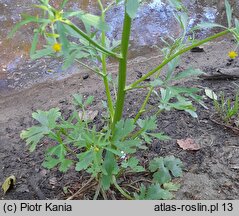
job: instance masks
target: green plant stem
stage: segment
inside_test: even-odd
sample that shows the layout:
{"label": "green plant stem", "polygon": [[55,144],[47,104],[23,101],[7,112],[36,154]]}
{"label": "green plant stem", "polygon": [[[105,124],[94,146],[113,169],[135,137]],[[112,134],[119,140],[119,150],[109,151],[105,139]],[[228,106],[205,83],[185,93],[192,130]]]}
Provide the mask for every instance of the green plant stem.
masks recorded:
{"label": "green plant stem", "polygon": [[[105,54],[102,54],[102,71],[105,76],[103,76],[103,80],[105,88],[107,99],[108,106],[110,114],[111,122],[111,123],[113,122],[114,112],[114,108],[112,99],[110,91],[110,89],[108,81],[106,65],[106,58]],[[102,42],[106,40],[104,39],[103,38],[105,38],[105,34],[103,32],[102,35]]]}
{"label": "green plant stem", "polygon": [[115,0],[111,2],[104,10],[104,12],[106,12],[115,4]]}
{"label": "green plant stem", "polygon": [[[106,56],[103,52],[102,54],[101,60],[102,66],[102,72],[104,76],[103,75],[103,80],[105,88],[107,100],[108,108],[109,108],[111,124],[113,122],[114,112],[114,108],[110,91],[110,89],[107,74],[106,57]],[[104,23],[105,21],[105,14],[103,6],[101,0],[98,0],[98,3],[101,10],[101,18]],[[105,31],[102,31],[101,40],[103,48],[104,47],[106,46],[106,36]]]}
{"label": "green plant stem", "polygon": [[100,8],[101,12],[104,13],[104,8],[102,3],[101,0],[97,0],[98,3]]}
{"label": "green plant stem", "polygon": [[102,77],[107,76],[107,73],[106,75],[100,72],[99,72],[96,70],[92,68],[80,61],[76,59],[75,60],[76,62],[81,65],[95,73]]}
{"label": "green plant stem", "polygon": [[152,87],[151,86],[145,100],[144,101],[139,111],[135,117],[134,120],[135,124],[139,118],[141,115],[141,114],[145,112],[145,108],[147,104],[152,92],[154,88]]}
{"label": "green plant stem", "polygon": [[144,132],[144,128],[141,128],[141,129],[137,131],[129,136],[131,140],[132,138],[133,140],[137,138],[138,136]]}
{"label": "green plant stem", "polygon": [[118,83],[118,89],[114,115],[112,127],[112,131],[114,131],[115,124],[122,118],[123,108],[124,108],[125,92],[126,94],[125,88],[126,84],[127,66],[127,60],[129,41],[130,37],[131,25],[131,19],[129,15],[125,12],[124,22],[123,29],[122,37],[121,42],[121,51],[122,59],[119,60],[119,64]]}
{"label": "green plant stem", "polygon": [[164,110],[160,109],[154,114],[157,116]]}
{"label": "green plant stem", "polygon": [[[135,124],[136,123],[140,116],[146,111],[145,108],[148,102],[148,100],[149,100],[152,93],[154,89],[154,87],[152,86],[150,86],[148,93],[139,111],[136,115],[134,119]],[[160,75],[161,74],[161,70],[159,70],[155,78],[158,78]]]}
{"label": "green plant stem", "polygon": [[67,3],[69,1],[67,0],[63,0],[60,6],[60,9],[63,9]]}
{"label": "green plant stem", "polygon": [[130,91],[136,89],[144,89],[152,87],[150,86],[152,85],[148,85],[140,86],[139,85],[132,88],[128,88],[124,90],[126,91]]}
{"label": "green plant stem", "polygon": [[68,152],[72,154],[76,157],[77,157],[77,154],[71,149],[64,144],[62,144],[66,150]]}
{"label": "green plant stem", "polygon": [[63,23],[65,23],[67,25],[80,35],[90,43],[96,48],[101,51],[101,52],[109,55],[114,57],[118,59],[121,59],[122,58],[119,54],[112,52],[111,51],[106,49],[106,48],[102,46],[98,43],[92,39],[85,33],[75,25],[69,20],[58,20],[61,21]]}
{"label": "green plant stem", "polygon": [[[54,23],[52,21],[50,27],[51,25],[51,28],[52,34],[55,35]],[[53,39],[56,44],[57,42],[57,41],[55,37],[52,37],[55,39]]]}
{"label": "green plant stem", "polygon": [[[185,48],[173,55],[168,57],[169,58],[165,59],[163,63],[156,68],[153,70],[151,70],[155,72],[154,73],[158,71],[158,74],[156,76],[157,79],[160,75],[162,67],[166,66],[165,65],[164,62],[169,61],[167,60],[171,61],[173,57],[174,58],[178,56],[178,55],[175,54],[182,52],[180,51],[187,50],[184,52],[188,51],[193,48],[192,46],[197,46],[202,45],[197,43],[198,44],[193,44],[190,48],[188,47]],[[142,106],[136,116],[134,120],[136,122],[142,114],[143,113],[145,112],[145,108],[149,99],[154,88],[155,87],[151,86],[145,100],[142,105]],[[130,90],[138,87],[137,84],[136,86],[128,88],[127,90]],[[160,114],[162,110],[159,109],[156,113],[156,115]],[[198,42],[201,43],[203,42],[201,41],[204,41],[208,39],[208,38],[206,39]],[[169,62],[165,63],[167,64]],[[183,53],[179,54],[180,55]],[[210,36],[209,38],[211,38]]]}
{"label": "green plant stem", "polygon": [[113,183],[114,185],[119,192],[125,197],[130,200],[133,200],[133,198],[122,189],[118,184],[116,180],[115,176],[112,177]]}
{"label": "green plant stem", "polygon": [[210,41],[223,36],[231,32],[231,30],[226,30],[224,31],[223,31],[207,38],[202,40],[187,47],[179,51],[170,57],[166,59],[158,66],[146,74],[136,81],[130,85],[126,87],[126,90],[134,88],[140,83],[157,72],[157,71],[161,69],[166,65],[172,60],[178,56],[179,56],[195,47],[199,46]]}
{"label": "green plant stem", "polygon": [[[52,132],[52,134],[51,132],[52,136],[56,137],[55,138],[59,143],[59,144],[63,146],[63,149],[64,147],[66,151],[72,154],[76,157],[77,157],[77,154],[65,144],[64,143],[61,137],[59,132],[56,134]],[[66,135],[64,130],[60,131],[65,135]]]}

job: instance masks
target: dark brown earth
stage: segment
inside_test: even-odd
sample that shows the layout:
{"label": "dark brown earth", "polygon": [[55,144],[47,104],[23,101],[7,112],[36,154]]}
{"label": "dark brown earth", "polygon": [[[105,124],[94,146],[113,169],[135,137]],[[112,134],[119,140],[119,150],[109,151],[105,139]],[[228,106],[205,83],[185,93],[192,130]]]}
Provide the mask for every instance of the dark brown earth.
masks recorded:
{"label": "dark brown earth", "polygon": [[[101,100],[105,100],[103,87],[101,81],[94,75],[87,71],[79,69],[79,73],[60,81],[49,81],[18,92],[0,92],[0,161],[0,185],[9,175],[15,175],[17,179],[16,186],[5,195],[0,191],[0,199],[65,199],[69,197],[86,183],[90,177],[82,172],[76,173],[73,168],[64,175],[55,169],[48,171],[41,166],[44,156],[45,142],[41,143],[35,152],[30,154],[24,142],[19,137],[20,132],[34,124],[30,114],[38,109],[47,110],[53,107],[59,107],[66,116],[72,108],[71,101],[71,95],[78,92],[84,95],[94,95],[96,99],[93,108],[99,110],[95,123],[100,125],[102,117]],[[148,151],[139,152],[142,163],[155,156],[173,155],[180,158],[184,165],[184,176],[178,180],[181,184],[181,188],[175,195],[175,199],[239,199],[239,142],[238,135],[211,121],[210,117],[214,112],[211,99],[205,97],[204,101],[209,109],[205,109],[197,104],[198,119],[194,119],[186,113],[178,111],[172,111],[161,114],[158,118],[158,130],[170,136],[172,140],[165,142],[153,142]],[[189,53],[183,56],[182,62],[178,70],[182,70],[190,66],[201,69],[208,73],[215,71],[219,68],[230,68],[239,69],[239,59],[234,60],[230,65],[226,54],[235,47],[229,38],[224,41],[215,43],[204,46],[204,52],[198,53]],[[228,97],[233,97],[238,89],[239,80],[209,80],[199,79],[185,81],[184,85],[212,89],[217,93],[224,91]],[[140,57],[135,58],[129,62],[128,79],[130,83],[137,77],[137,70],[144,73],[160,63],[161,56],[152,57],[152,53],[146,55],[142,52]],[[144,93],[135,91],[128,94],[126,103],[124,117],[134,116],[142,102]],[[185,139],[190,137],[200,144],[201,149],[197,151],[190,151],[182,150],[176,143],[177,139]],[[94,194],[95,188],[94,183],[90,187],[74,199],[91,199]],[[128,181],[143,178],[137,175],[126,178],[122,184],[126,184]],[[123,199],[118,193],[113,192],[108,194],[109,199],[115,198]],[[108,69],[115,75],[117,71],[117,65],[111,64]],[[155,98],[151,97],[150,101],[151,105],[155,105]],[[82,79],[87,74],[91,75],[86,79]]]}

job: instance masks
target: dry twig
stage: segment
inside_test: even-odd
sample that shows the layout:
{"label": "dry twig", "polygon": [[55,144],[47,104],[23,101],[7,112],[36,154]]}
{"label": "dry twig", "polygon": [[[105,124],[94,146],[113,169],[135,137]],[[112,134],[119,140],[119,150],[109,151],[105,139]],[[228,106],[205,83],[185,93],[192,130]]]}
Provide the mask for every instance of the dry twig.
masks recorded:
{"label": "dry twig", "polygon": [[66,199],[68,200],[72,200],[73,199],[79,194],[87,189],[88,189],[89,185],[94,179],[93,177],[89,179],[86,184],[81,187],[78,191],[68,198]]}

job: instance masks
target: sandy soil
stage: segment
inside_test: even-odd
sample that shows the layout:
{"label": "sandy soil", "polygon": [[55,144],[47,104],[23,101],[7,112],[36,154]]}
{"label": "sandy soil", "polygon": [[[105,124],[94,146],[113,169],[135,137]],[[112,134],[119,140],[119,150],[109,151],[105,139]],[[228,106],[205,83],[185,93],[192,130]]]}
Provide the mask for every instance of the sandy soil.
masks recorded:
{"label": "sandy soil", "polygon": [[[102,83],[96,76],[80,68],[78,73],[63,80],[53,80],[35,85],[30,88],[19,91],[6,92],[1,90],[0,95],[0,161],[0,184],[9,176],[14,174],[17,179],[15,187],[5,195],[0,191],[0,199],[66,199],[87,181],[88,176],[83,173],[77,173],[72,169],[64,175],[55,169],[51,171],[46,170],[41,166],[44,156],[45,144],[41,143],[35,152],[30,154],[24,142],[19,137],[20,131],[34,124],[30,114],[38,109],[45,110],[54,107],[59,107],[65,114],[69,113],[72,107],[71,102],[71,95],[78,92],[84,95],[93,94],[96,99],[93,105],[99,112],[95,122],[101,122],[101,100],[105,99]],[[184,174],[180,181],[182,187],[175,195],[175,199],[239,199],[239,143],[238,136],[231,131],[214,123],[209,119],[214,110],[210,99],[204,99],[209,109],[207,110],[197,104],[199,119],[194,119],[184,112],[174,111],[162,114],[158,119],[159,130],[172,137],[172,141],[152,143],[148,151],[139,152],[142,162],[156,155],[174,155],[182,160],[184,165]],[[201,69],[208,73],[219,68],[234,68],[239,70],[239,61],[237,60],[228,65],[227,53],[234,45],[228,40],[204,46],[204,53],[189,53],[183,56],[181,65],[177,70],[182,70],[190,66]],[[152,57],[152,53],[145,54],[141,52],[141,56],[129,61],[128,79],[130,83],[137,77],[137,71],[144,73],[160,63],[160,56]],[[222,90],[229,96],[233,96],[239,83],[237,80],[207,80],[199,79],[185,82],[184,85],[203,88],[208,87],[218,92]],[[142,96],[145,92],[131,92],[127,97],[124,116],[131,116],[135,114],[143,100]],[[189,137],[195,139],[201,146],[200,151],[183,151],[176,143],[177,139],[184,139]],[[80,195],[75,199],[91,199],[95,189],[93,185],[89,190]],[[111,64],[108,69],[115,75],[117,71],[117,65]],[[150,103],[155,105],[155,100],[151,97]],[[87,73],[89,78],[83,79]],[[123,198],[116,194],[117,199]],[[63,191],[67,186],[68,192]],[[137,175],[131,178],[138,178]]]}

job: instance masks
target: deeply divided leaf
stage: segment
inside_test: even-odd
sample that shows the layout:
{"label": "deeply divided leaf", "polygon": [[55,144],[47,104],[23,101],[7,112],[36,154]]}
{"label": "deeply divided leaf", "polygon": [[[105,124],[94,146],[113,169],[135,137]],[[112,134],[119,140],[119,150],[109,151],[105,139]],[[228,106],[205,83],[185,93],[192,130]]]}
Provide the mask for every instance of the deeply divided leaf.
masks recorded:
{"label": "deeply divided leaf", "polygon": [[61,160],[61,165],[60,163],[59,171],[64,172],[68,171],[69,167],[70,168],[73,163],[73,161],[68,159],[63,159],[65,160]]}
{"label": "deeply divided leaf", "polygon": [[78,171],[84,170],[88,168],[92,162],[94,158],[94,153],[91,149],[90,151],[88,151],[78,154],[79,163],[78,161],[75,168],[77,172]]}
{"label": "deeply divided leaf", "polygon": [[229,0],[225,0],[226,14],[227,15],[228,27],[231,28],[232,24],[232,8],[229,2],[227,1]]}
{"label": "deeply divided leaf", "polygon": [[182,161],[177,158],[176,158],[173,156],[168,156],[164,158],[164,162],[165,166],[170,171],[174,177],[180,177],[182,174]]}
{"label": "deeply divided leaf", "polygon": [[135,199],[138,200],[165,200],[172,199],[173,197],[173,196],[169,191],[164,189],[158,184],[153,184],[147,187],[149,188],[147,188],[143,185],[142,184],[140,188],[140,192],[139,194],[135,194]]}
{"label": "deeply divided leaf", "polygon": [[148,200],[168,200],[173,198],[173,195],[167,190],[162,189],[160,186],[160,184],[156,184],[154,185],[150,185],[147,191],[145,199]]}
{"label": "deeply divided leaf", "polygon": [[137,165],[139,164],[139,160],[137,158],[133,157],[127,160],[128,161],[123,161],[121,166],[124,168],[127,168],[128,167],[132,169],[132,171],[137,172],[141,172],[145,171],[144,167]]}
{"label": "deeply divided leaf", "polygon": [[170,156],[168,157],[163,158],[161,157],[153,159],[155,160],[150,161],[149,168],[149,170],[153,173],[154,181],[160,184],[162,184],[169,183],[171,180],[173,175],[175,177],[180,177],[182,174],[182,163],[178,158],[177,160],[174,156]]}
{"label": "deeply divided leaf", "polygon": [[134,139],[130,140],[120,141],[115,142],[115,144],[119,150],[120,150],[127,154],[131,154],[136,152],[137,148],[139,148],[141,145],[141,140],[137,139],[132,140]]}
{"label": "deeply divided leaf", "polygon": [[23,130],[20,135],[21,139],[25,139],[26,140],[26,144],[29,145],[29,149],[31,152],[34,151],[37,145],[42,138],[50,132],[48,128],[44,126],[34,126],[26,130]]}
{"label": "deeply divided leaf", "polygon": [[108,151],[107,150],[103,164],[103,172],[101,182],[102,187],[106,190],[108,190],[112,182],[112,176],[118,174],[119,170],[119,168],[113,153]]}
{"label": "deeply divided leaf", "polygon": [[181,0],[168,0],[171,6],[175,7],[177,10],[185,10],[185,7],[183,5]]}
{"label": "deeply divided leaf", "polygon": [[44,126],[48,127],[48,128],[52,129],[56,126],[56,122],[61,115],[59,108],[53,108],[48,111],[42,111],[38,110],[38,111],[33,113],[32,116],[35,119]]}
{"label": "deeply divided leaf", "polygon": [[204,72],[198,69],[195,69],[192,68],[188,69],[184,71],[177,74],[173,79],[173,80],[177,80],[189,78],[194,76],[198,76],[204,74]]}
{"label": "deeply divided leaf", "polygon": [[156,116],[149,116],[151,117],[146,117],[146,119],[142,120],[143,119],[139,119],[137,122],[138,124],[144,131],[153,130],[157,129],[156,118]]}
{"label": "deeply divided leaf", "polygon": [[136,14],[140,4],[141,0],[126,0],[126,11],[127,13],[132,19],[136,17]]}
{"label": "deeply divided leaf", "polygon": [[127,120],[122,119],[116,124],[115,129],[115,133],[113,139],[114,141],[122,139],[125,137],[126,137],[135,129],[134,120],[132,119],[125,119]]}

